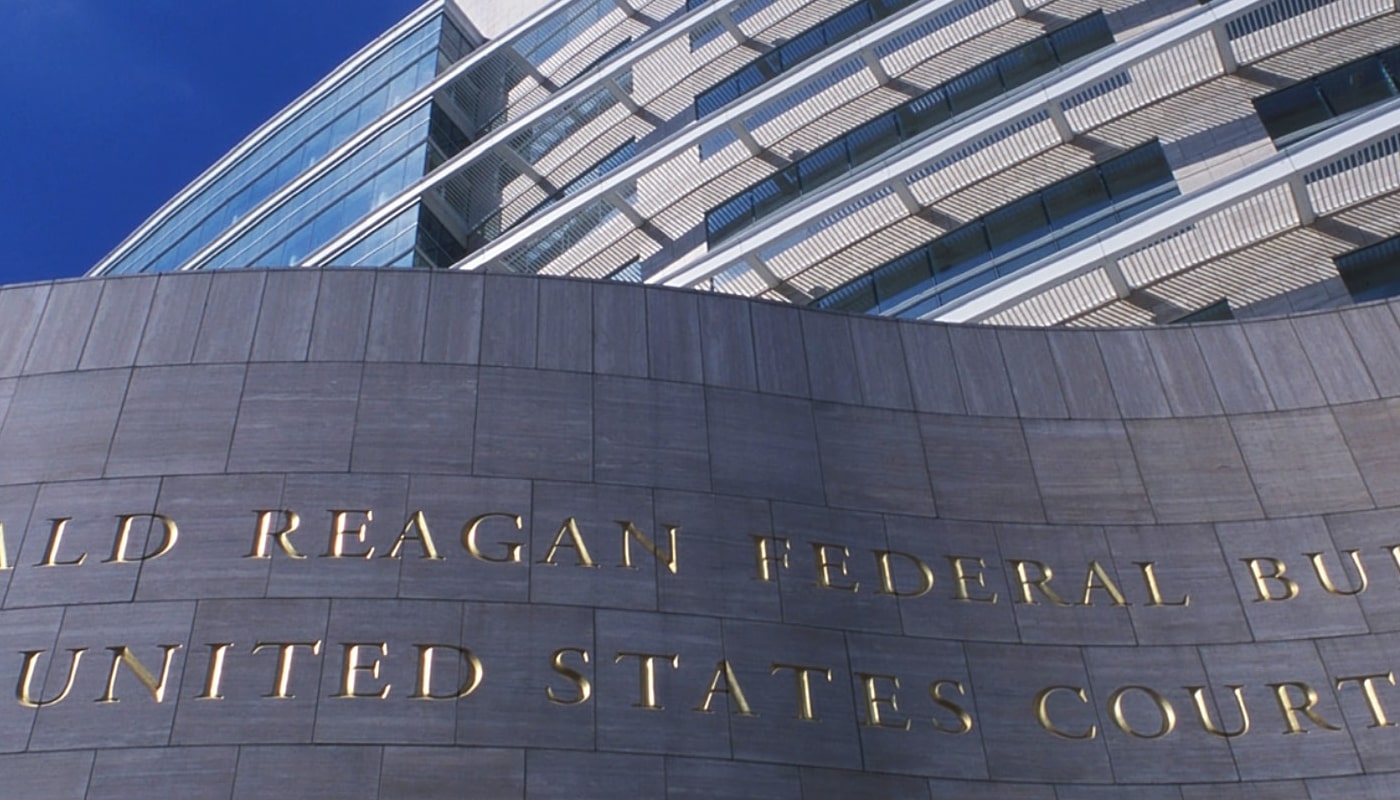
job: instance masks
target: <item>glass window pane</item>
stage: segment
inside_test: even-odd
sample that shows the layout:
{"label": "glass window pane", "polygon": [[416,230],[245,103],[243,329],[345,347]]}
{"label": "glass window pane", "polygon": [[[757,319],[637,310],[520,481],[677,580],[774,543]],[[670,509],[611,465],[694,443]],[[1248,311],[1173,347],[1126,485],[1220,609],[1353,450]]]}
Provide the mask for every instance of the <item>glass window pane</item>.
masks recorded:
{"label": "glass window pane", "polygon": [[851,131],[846,137],[850,150],[850,156],[853,164],[860,164],[878,157],[900,142],[900,138],[895,114],[885,114]]}
{"label": "glass window pane", "polygon": [[1142,193],[1171,182],[1173,177],[1160,144],[1154,141],[1104,163],[1099,169],[1112,199],[1118,203]]}
{"label": "glass window pane", "polygon": [[849,164],[844,140],[838,140],[820,148],[803,158],[797,165],[803,192],[809,191],[846,172]]}
{"label": "glass window pane", "polygon": [[1107,189],[1096,170],[1088,170],[1067,178],[1047,188],[1042,195],[1050,221],[1057,227],[1070,224],[1108,206],[1111,202]]}
{"label": "glass window pane", "polygon": [[1343,114],[1360,109],[1388,98],[1392,93],[1378,59],[1368,59],[1344,69],[1319,77],[1318,84],[1324,98],[1335,114]]}
{"label": "glass window pane", "polygon": [[934,267],[934,271],[940,283],[952,278],[985,261],[991,256],[982,225],[974,222],[945,235],[932,243],[929,248]]}
{"label": "glass window pane", "polygon": [[1331,113],[1311,81],[1254,98],[1253,104],[1264,126],[1271,138],[1278,139],[1325,121],[1331,117]]}
{"label": "glass window pane", "polygon": [[1001,82],[994,65],[989,63],[981,66],[959,76],[944,86],[954,113],[962,113],[997,96],[1003,91]]}
{"label": "glass window pane", "polygon": [[899,258],[878,270],[873,276],[875,283],[877,296],[882,310],[909,298],[921,290],[932,285],[932,275],[925,248],[921,248]]}
{"label": "glass window pane", "polygon": [[1105,15],[1102,11],[1098,11],[1065,27],[1049,34],[1048,38],[1056,53],[1059,63],[1063,64],[1112,44],[1114,40]]}
{"label": "glass window pane", "polygon": [[984,217],[988,237],[994,253],[1003,253],[1044,234],[1048,230],[1049,222],[1038,194],[1012,203]]}
{"label": "glass window pane", "polygon": [[1047,40],[1043,38],[1039,38],[1017,48],[996,59],[996,64],[1001,76],[1005,88],[1009,89],[1027,83],[1056,69],[1058,65],[1055,54]]}

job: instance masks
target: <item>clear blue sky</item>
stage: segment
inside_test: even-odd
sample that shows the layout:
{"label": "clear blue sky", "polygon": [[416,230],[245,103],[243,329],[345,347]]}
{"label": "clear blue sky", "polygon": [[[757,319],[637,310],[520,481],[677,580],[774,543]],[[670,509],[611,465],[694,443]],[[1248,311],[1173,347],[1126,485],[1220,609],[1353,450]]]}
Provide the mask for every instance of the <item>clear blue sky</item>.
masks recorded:
{"label": "clear blue sky", "polygon": [[421,0],[0,0],[0,284],[82,275],[156,209],[246,135],[356,51],[421,4]]}

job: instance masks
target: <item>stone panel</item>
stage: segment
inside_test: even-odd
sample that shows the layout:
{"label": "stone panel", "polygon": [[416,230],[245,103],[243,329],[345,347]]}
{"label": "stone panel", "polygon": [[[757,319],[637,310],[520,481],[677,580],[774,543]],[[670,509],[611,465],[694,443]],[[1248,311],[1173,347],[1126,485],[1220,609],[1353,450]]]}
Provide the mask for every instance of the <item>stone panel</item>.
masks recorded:
{"label": "stone panel", "polygon": [[257,307],[263,294],[266,272],[241,272],[212,283],[207,297],[193,356],[195,363],[247,362],[258,315],[249,311]]}
{"label": "stone panel", "polygon": [[157,282],[154,276],[141,276],[105,282],[78,367],[84,369],[98,369],[129,366],[134,363]]}
{"label": "stone panel", "polygon": [[361,382],[351,458],[352,470],[367,472],[471,473],[477,389],[477,368],[448,365],[423,365],[415,364],[366,364]]}
{"label": "stone panel", "polygon": [[72,370],[77,367],[89,332],[93,324],[94,313],[104,284],[94,281],[74,281],[53,284],[24,363],[24,373],[32,374]]}
{"label": "stone panel", "polygon": [[105,370],[86,373],[58,373],[21,378],[16,384],[0,434],[0,483],[24,483],[49,480],[68,480],[100,476],[107,458],[130,372],[126,370]]}
{"label": "stone panel", "polygon": [[0,319],[5,320],[7,336],[0,338],[0,377],[9,377],[19,375],[26,359],[50,292],[48,284],[10,288],[0,291]]}
{"label": "stone panel", "polygon": [[252,345],[251,358],[258,361],[301,361],[307,358],[321,275],[317,270],[281,270],[268,273]]}
{"label": "stone panel", "polygon": [[534,477],[572,480],[588,480],[592,471],[592,380],[587,376],[570,373],[552,373],[482,367],[478,385],[474,469],[480,475]]}
{"label": "stone panel", "polygon": [[365,357],[367,361],[400,361],[417,362],[422,356],[425,324],[422,310],[426,305],[430,275],[424,271],[385,271],[376,275]]}
{"label": "stone panel", "polygon": [[189,367],[152,367],[133,370],[107,460],[106,474],[110,476],[147,475],[166,473],[193,474],[221,472],[227,464],[240,399],[243,390],[246,367],[240,363]]}
{"label": "stone panel", "polygon": [[1152,520],[1152,513],[1130,442],[1122,423],[1115,421],[1073,421],[1054,423],[1038,420],[1024,420],[1027,446],[1044,503],[1047,521],[1068,523],[1091,522],[1147,522]]}
{"label": "stone panel", "polygon": [[255,364],[248,367],[228,462],[229,471],[264,471],[274,464],[291,471],[324,470],[345,470],[349,467],[362,368],[360,364],[319,363],[315,364]]}
{"label": "stone panel", "polygon": [[165,275],[158,278],[156,291],[137,354],[136,365],[187,364],[192,357],[207,297],[213,276],[204,272],[191,275]]}

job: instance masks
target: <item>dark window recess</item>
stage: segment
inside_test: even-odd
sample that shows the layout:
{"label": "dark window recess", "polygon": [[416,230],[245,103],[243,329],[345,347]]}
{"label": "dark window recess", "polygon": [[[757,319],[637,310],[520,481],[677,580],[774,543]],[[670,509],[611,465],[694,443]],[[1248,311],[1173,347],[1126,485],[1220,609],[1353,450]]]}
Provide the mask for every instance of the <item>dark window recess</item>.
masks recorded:
{"label": "dark window recess", "polygon": [[1357,60],[1253,99],[1255,109],[1270,137],[1280,144],[1296,141],[1322,129],[1341,117],[1371,107],[1400,94],[1400,46]]}
{"label": "dark window recess", "polygon": [[420,206],[414,258],[413,263],[414,267],[446,268],[465,257],[467,250],[453,235],[441,221],[426,206]]}
{"label": "dark window recess", "polygon": [[1074,59],[1114,42],[1103,11],[1096,12],[973,68],[824,145],[770,177],[751,186],[705,213],[707,242],[711,247],[791,200],[883,155],[899,144],[957,115],[1052,71]]}
{"label": "dark window recess", "polygon": [[1334,262],[1347,289],[1354,301],[1361,302],[1400,295],[1400,235],[1351,252],[1336,256]]}
{"label": "dark window recess", "polygon": [[441,108],[438,104],[434,103],[430,111],[429,134],[429,141],[431,145],[427,150],[426,163],[426,172],[430,172],[455,155],[465,149],[471,140],[452,120]]}
{"label": "dark window recess", "polygon": [[1161,145],[1154,140],[1097,166],[1075,174],[961,226],[814,301],[817,307],[861,313],[895,313],[901,316],[917,316],[1046,257],[1178,194]]}
{"label": "dark window recess", "polygon": [[1168,324],[1187,324],[1234,320],[1235,316],[1227,298],[1222,298],[1221,300],[1171,320]]}

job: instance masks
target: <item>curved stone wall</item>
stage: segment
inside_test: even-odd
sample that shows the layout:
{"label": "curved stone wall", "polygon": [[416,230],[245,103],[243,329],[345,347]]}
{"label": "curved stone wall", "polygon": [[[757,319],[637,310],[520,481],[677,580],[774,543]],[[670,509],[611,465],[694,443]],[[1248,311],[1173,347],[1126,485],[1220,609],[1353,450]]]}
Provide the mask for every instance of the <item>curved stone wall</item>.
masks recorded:
{"label": "curved stone wall", "polygon": [[0,709],[0,763],[7,795],[53,798],[177,797],[1111,798],[1289,798],[1391,797],[1400,766],[1400,650],[1400,325],[1386,304],[1281,320],[1140,331],[965,329],[839,315],[635,286],[489,275],[285,270],[86,280],[0,290],[0,520],[3,530],[0,684],[16,688]]}

